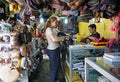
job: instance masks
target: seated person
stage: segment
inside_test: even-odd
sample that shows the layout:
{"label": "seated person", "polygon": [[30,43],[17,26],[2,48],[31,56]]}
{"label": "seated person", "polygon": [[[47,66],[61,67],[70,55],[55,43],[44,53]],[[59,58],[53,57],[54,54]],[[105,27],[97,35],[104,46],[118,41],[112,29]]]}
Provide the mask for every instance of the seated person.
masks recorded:
{"label": "seated person", "polygon": [[97,32],[96,31],[96,25],[94,24],[92,24],[88,26],[89,30],[89,32],[92,34],[84,38],[81,42],[90,43],[90,42],[96,40],[94,39],[100,38],[100,34]]}

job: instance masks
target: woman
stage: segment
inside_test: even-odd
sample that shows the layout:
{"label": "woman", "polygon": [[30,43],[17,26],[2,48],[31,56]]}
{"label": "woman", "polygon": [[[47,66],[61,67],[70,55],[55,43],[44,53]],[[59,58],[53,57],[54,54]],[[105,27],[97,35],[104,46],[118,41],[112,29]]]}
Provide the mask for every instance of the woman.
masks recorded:
{"label": "woman", "polygon": [[56,33],[53,31],[57,26],[58,21],[57,18],[58,17],[53,17],[55,16],[51,17],[50,17],[46,23],[46,28],[45,32],[46,38],[48,42],[47,51],[48,57],[49,55],[50,65],[50,70],[51,68],[50,75],[50,82],[58,82],[58,76],[59,78],[58,74],[59,76],[60,66],[60,54],[59,43],[57,42],[62,41],[66,38],[64,36],[60,37],[57,37]]}

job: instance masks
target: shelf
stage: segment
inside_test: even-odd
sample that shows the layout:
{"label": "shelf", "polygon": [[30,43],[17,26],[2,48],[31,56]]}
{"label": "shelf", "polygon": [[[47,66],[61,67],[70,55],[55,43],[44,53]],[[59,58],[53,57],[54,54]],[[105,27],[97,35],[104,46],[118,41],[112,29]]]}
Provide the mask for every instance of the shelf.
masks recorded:
{"label": "shelf", "polygon": [[65,82],[68,82],[68,80],[65,74]]}
{"label": "shelf", "polygon": [[[73,72],[72,75],[72,82],[83,82],[83,81],[80,77],[78,73]],[[69,75],[69,70],[71,70],[67,67],[65,67],[65,78],[66,82],[70,82],[70,78],[71,79]]]}
{"label": "shelf", "polygon": [[104,47],[94,47],[93,45],[87,44],[85,45],[70,45],[69,48],[70,49],[74,50],[72,51],[76,50],[85,49],[83,50],[94,49],[105,49],[105,45]]}
{"label": "shelf", "polygon": [[0,42],[0,44],[4,44],[7,45],[11,43],[9,42]]}
{"label": "shelf", "polygon": [[[112,82],[120,82],[120,77],[112,72],[111,72],[103,67],[97,64],[96,62],[96,58],[103,58],[101,57],[87,57],[89,58],[85,58],[85,82],[89,82],[88,79],[89,72],[88,67],[90,65],[92,67],[101,74],[107,78]],[[103,64],[104,64],[104,63],[103,62]]]}
{"label": "shelf", "polygon": [[68,61],[66,59],[66,63],[69,68],[70,66],[70,65]]}
{"label": "shelf", "polygon": [[[8,79],[7,79],[4,80],[8,80],[10,81],[9,78],[11,79],[11,77],[14,81],[14,79],[18,81],[15,82],[29,82],[29,78],[31,74],[30,68],[31,69],[35,69],[33,70],[38,71],[34,68],[36,64],[36,67],[38,67],[41,61],[38,60],[42,59],[42,55],[41,58],[40,56],[38,58],[38,55],[40,55],[42,54],[38,54],[40,53],[40,49],[36,49],[36,40],[31,39],[33,40],[27,44],[25,42],[25,46],[23,47],[28,47],[26,46],[30,44],[32,48],[33,52],[32,54],[28,54],[31,52],[27,52],[27,57],[23,57],[25,58],[25,61],[21,60],[23,59],[19,60],[18,59],[17,57],[16,59],[16,55],[20,54],[20,52],[19,48],[24,45],[24,43],[22,44],[16,43],[16,38],[17,40],[18,38],[16,37],[20,34],[17,32],[8,32],[0,31],[0,40],[1,38],[0,44],[1,48],[0,55],[1,53],[0,57],[4,57],[2,61],[6,61],[5,62],[1,62],[4,64],[0,64],[0,68],[1,75],[3,78],[2,78],[0,77],[3,81],[4,79],[5,78],[7,78],[4,76],[6,76],[9,74]],[[12,74],[8,72],[7,74],[7,72],[3,70],[2,69],[1,71],[2,67],[7,66],[8,66],[9,63],[7,62],[10,62],[10,64],[10,66],[8,67],[2,68],[5,69],[5,68],[9,69],[8,68],[12,69],[10,67],[12,66],[13,64],[13,68],[15,66],[16,68],[17,64],[19,64],[18,69],[19,67],[19,74],[17,71],[17,73],[13,71]],[[21,65],[24,64],[26,68],[27,69],[22,70],[22,69]],[[34,64],[34,67],[28,67],[27,63],[28,64],[29,62],[30,66],[33,66]],[[13,60],[13,63],[11,63],[12,62]],[[34,39],[36,39],[35,37]],[[13,41],[14,39],[15,41]],[[12,57],[12,61],[11,59]],[[6,70],[8,71],[9,71],[9,70]],[[16,52],[17,51],[19,52]],[[14,55],[11,55],[12,54]],[[1,79],[0,81],[1,82]]]}
{"label": "shelf", "polygon": [[[103,50],[103,53],[105,51],[105,47],[102,47],[94,48],[94,46],[89,44],[84,45],[80,45],[76,44],[78,45],[70,45],[68,48],[69,52],[70,53],[66,55],[66,63],[70,70],[69,71],[69,75],[68,75],[70,79],[69,82],[72,82],[73,72],[73,71],[76,72],[80,72],[83,71],[81,72],[85,71],[84,68],[84,59],[85,57],[89,57],[98,56],[99,55],[99,51]],[[82,60],[83,62],[83,64],[81,64],[82,67],[79,66],[81,62]],[[91,68],[88,69],[93,70]],[[77,69],[74,69],[75,68]]]}
{"label": "shelf", "polygon": [[[73,69],[73,68],[72,66],[72,71],[79,72],[80,71],[84,71],[84,68],[79,69],[77,70],[78,69]],[[68,61],[66,59],[66,63],[69,68],[70,68],[70,65]]]}

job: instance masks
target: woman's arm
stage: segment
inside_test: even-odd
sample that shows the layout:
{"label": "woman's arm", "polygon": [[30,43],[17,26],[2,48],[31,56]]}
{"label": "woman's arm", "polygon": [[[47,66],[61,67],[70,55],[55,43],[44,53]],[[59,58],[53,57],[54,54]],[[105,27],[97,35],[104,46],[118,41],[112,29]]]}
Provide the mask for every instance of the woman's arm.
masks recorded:
{"label": "woman's arm", "polygon": [[58,37],[52,34],[49,34],[49,36],[52,40],[52,41],[56,42],[60,41],[64,41],[65,39],[68,40],[69,40],[71,36],[67,35],[68,36],[64,36]]}
{"label": "woman's arm", "polygon": [[64,36],[58,37],[52,34],[47,35],[52,39],[52,41],[56,42],[60,41],[64,41],[65,37]]}

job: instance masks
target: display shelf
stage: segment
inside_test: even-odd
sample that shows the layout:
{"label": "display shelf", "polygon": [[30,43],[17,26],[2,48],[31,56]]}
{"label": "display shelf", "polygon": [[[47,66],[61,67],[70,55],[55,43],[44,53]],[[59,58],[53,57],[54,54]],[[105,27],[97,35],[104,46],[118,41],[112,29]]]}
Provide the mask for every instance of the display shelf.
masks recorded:
{"label": "display shelf", "polygon": [[[82,82],[84,81],[80,78],[79,74],[74,71],[72,77],[72,82]],[[69,74],[70,76],[69,71],[70,70],[68,66],[66,64],[65,69],[65,73],[64,71],[65,75],[65,78],[66,82],[70,82],[70,78]]]}
{"label": "display shelf", "polygon": [[1,34],[4,35],[10,35],[8,34],[12,35],[20,34],[17,32],[0,32],[0,36]]}
{"label": "display shelf", "polygon": [[[11,82],[10,80],[17,80],[18,77],[19,79],[19,74],[17,70],[16,71],[16,67],[15,67],[18,60],[17,57],[19,52],[20,51],[16,49],[12,49],[14,48],[11,46],[16,45],[17,41],[16,43],[17,40],[15,36],[17,35],[16,32],[9,32],[3,31],[1,32],[0,33],[0,56],[1,60],[0,65],[0,75],[1,73],[0,80],[1,78],[0,82],[2,82],[6,80],[8,82],[7,80],[9,80]],[[24,81],[24,79],[21,81],[19,82],[24,82],[22,81],[27,82],[29,81]]]}
{"label": "display shelf", "polygon": [[68,61],[66,61],[67,66],[70,67],[70,65]]}
{"label": "display shelf", "polygon": [[0,46],[2,44],[3,45],[7,45],[11,46],[10,42],[5,42],[7,43],[3,42],[0,42]]}
{"label": "display shelf", "polygon": [[[3,51],[0,51],[0,53],[4,53],[0,55],[0,57],[1,55],[3,59],[7,52],[8,54],[9,57],[9,52],[10,54],[11,56],[12,52],[11,54],[10,52],[14,50],[12,49],[19,49],[20,46],[16,45],[13,45],[11,44],[12,40],[11,40],[13,35],[16,35],[16,33],[6,33],[6,34],[1,32],[0,34],[0,38],[4,35],[10,36],[10,41],[8,42],[0,42],[1,50]],[[27,68],[24,70],[23,71],[20,67],[21,72],[20,70],[20,76],[19,76],[17,81],[15,82],[29,82],[29,79],[31,71],[29,70],[27,70]],[[32,48],[33,46],[33,53],[28,56],[27,58],[28,58],[32,59],[34,64],[36,64],[36,67],[40,66],[39,65],[37,59],[38,53],[40,56],[39,52],[40,54],[40,49],[39,48],[35,48],[36,46],[34,45],[36,43],[33,43],[33,44],[31,43],[33,42],[29,43],[33,45]],[[14,59],[14,62],[15,66],[16,66],[18,62],[18,60],[19,59]],[[2,46],[3,48],[5,47],[7,48],[4,48],[8,50],[2,50]],[[0,65],[0,68],[4,67]],[[16,53],[17,53],[17,51],[13,53],[13,54]],[[34,69],[32,67],[29,69]],[[38,69],[37,68],[35,69],[34,70],[34,71]],[[9,63],[6,64],[5,62],[5,66]],[[4,82],[2,81],[0,80],[0,82]],[[39,57],[38,59],[40,59]],[[16,60],[17,60],[16,62],[15,60]],[[2,71],[1,73],[3,73]]]}
{"label": "display shelf", "polygon": [[[75,62],[79,62],[83,61],[84,63],[84,58],[87,57],[92,57],[96,56],[90,53],[91,51],[96,52],[94,51],[98,50],[96,51],[101,50],[105,51],[105,47],[103,48],[104,47],[100,48],[102,47],[94,48],[94,46],[89,44],[84,45],[80,45],[78,44],[76,45],[70,45],[68,48],[69,54],[66,55],[66,60],[67,66],[68,66],[70,70],[69,69],[69,74],[70,80],[68,81],[72,82],[72,73],[73,71],[77,72],[84,71],[84,67],[80,69],[79,65],[77,69],[73,69],[73,64],[74,66]],[[85,63],[81,64],[84,65],[84,64]]]}
{"label": "display shelf", "polygon": [[97,49],[102,49],[106,47],[104,46],[105,47],[101,47],[97,46],[99,47],[94,47],[94,45],[89,44],[81,45],[78,44],[74,45],[70,45],[69,48],[71,48],[73,51],[76,50],[74,51],[78,50],[79,51],[81,49],[87,50],[88,49],[94,49],[92,48]]}
{"label": "display shelf", "polygon": [[68,80],[65,74],[65,82],[68,82]]}
{"label": "display shelf", "polygon": [[89,82],[88,78],[89,79],[88,77],[89,73],[89,68],[88,70],[89,67],[87,66],[91,66],[92,67],[97,71],[108,79],[112,82],[120,82],[120,76],[119,76],[116,74],[112,72],[105,68],[106,66],[104,62],[102,63],[101,64],[101,65],[96,62],[97,59],[102,59],[102,57],[87,57],[89,58],[85,58],[85,82]]}

